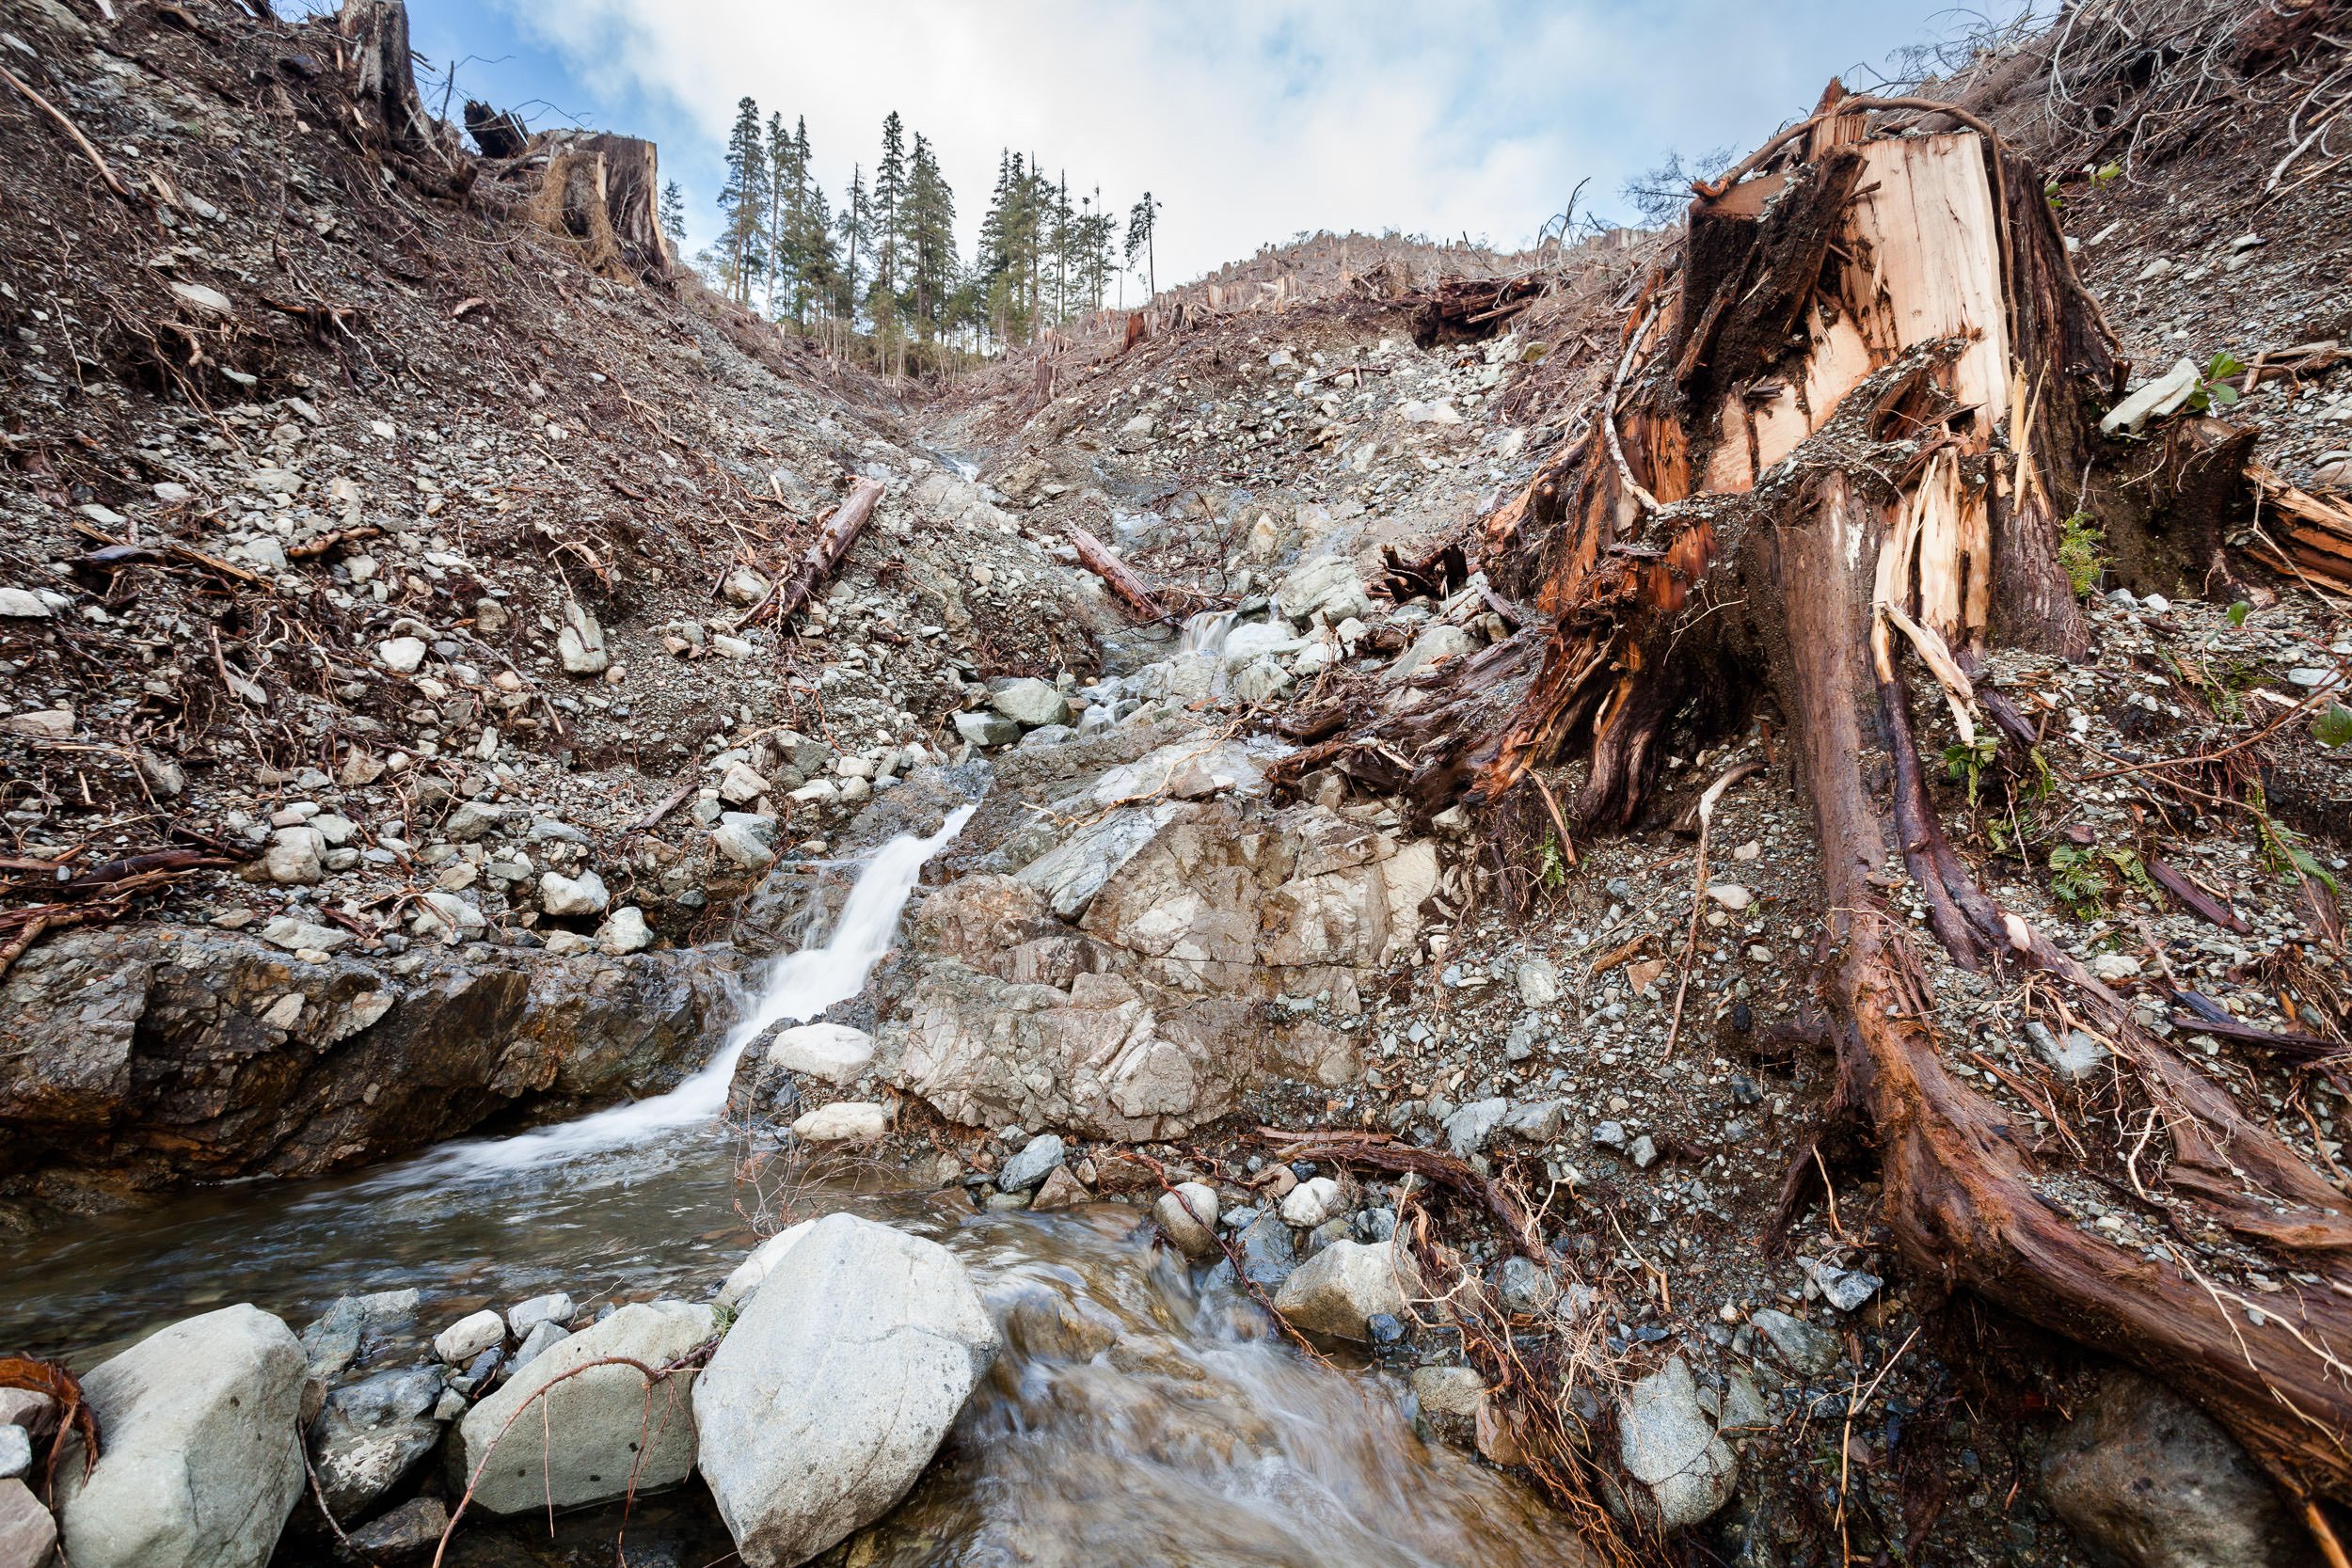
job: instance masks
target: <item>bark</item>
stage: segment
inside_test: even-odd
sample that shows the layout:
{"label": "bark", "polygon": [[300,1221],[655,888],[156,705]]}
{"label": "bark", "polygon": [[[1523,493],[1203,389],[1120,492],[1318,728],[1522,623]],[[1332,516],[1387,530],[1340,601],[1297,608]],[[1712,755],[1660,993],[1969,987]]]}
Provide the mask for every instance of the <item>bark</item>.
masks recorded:
{"label": "bark", "polygon": [[601,134],[556,133],[537,139],[532,156],[521,161],[522,179],[535,169],[540,184],[529,202],[528,214],[544,229],[579,244],[589,265],[615,279],[660,282],[673,275],[674,261],[660,224],[658,151],[654,144],[638,138]]}
{"label": "bark", "polygon": [[369,141],[380,150],[420,154],[429,149],[434,138],[415,85],[407,13],[403,0],[344,0],[336,21]]}
{"label": "bark", "polygon": [[881,481],[861,479],[848,499],[828,517],[791,577],[783,580],[736,624],[739,629],[765,617],[772,617],[779,626],[788,624],[817,587],[829,580],[871,517],[884,489]]}
{"label": "bark", "polygon": [[1069,531],[1082,565],[1099,577],[1113,593],[1137,615],[1149,620],[1171,622],[1173,618],[1158,602],[1141,578],[1120,558],[1088,531],[1073,526]]}
{"label": "bark", "polygon": [[527,148],[528,136],[518,119],[510,112],[499,110],[487,103],[469,100],[462,114],[467,130],[484,157],[502,161],[521,155]]}
{"label": "bark", "polygon": [[[1630,826],[1651,806],[1665,753],[1708,745],[1766,696],[1779,706],[1818,834],[1840,1108],[1874,1130],[1888,1224],[1912,1267],[2164,1378],[2201,1402],[2296,1495],[2352,1499],[2352,1370],[2333,1348],[2352,1340],[2352,1203],[2157,1037],[2070,956],[1989,898],[1940,827],[1912,722],[1915,684],[1967,734],[1987,723],[2013,748],[2032,739],[2020,716],[1972,684],[1981,655],[1999,644],[2078,652],[2088,634],[2058,559],[2059,519],[2103,503],[2097,419],[2117,384],[2115,350],[2070,265],[2033,168],[1978,131],[1870,139],[1867,101],[1836,98],[1694,202],[1688,241],[1633,300],[1594,432],[1544,471],[1485,529],[1488,577],[1534,598],[1538,624],[1463,666],[1444,698],[1301,753],[1302,768],[1329,765],[1407,791],[1418,809],[1497,803],[1533,769],[1581,754],[1587,773],[1569,817],[1584,832]],[[2072,1216],[2008,1113],[1946,1070],[1929,968],[1885,892],[1909,882],[1947,960],[1967,969],[2041,971],[2075,1019],[2108,1040],[2148,1136],[2103,1154],[2168,1230],[2165,1247],[2122,1246]],[[2119,553],[2171,569],[2206,564],[2236,436],[2217,433],[2134,510],[2099,510]],[[2255,1271],[2323,1284],[2254,1296],[2230,1281]]]}

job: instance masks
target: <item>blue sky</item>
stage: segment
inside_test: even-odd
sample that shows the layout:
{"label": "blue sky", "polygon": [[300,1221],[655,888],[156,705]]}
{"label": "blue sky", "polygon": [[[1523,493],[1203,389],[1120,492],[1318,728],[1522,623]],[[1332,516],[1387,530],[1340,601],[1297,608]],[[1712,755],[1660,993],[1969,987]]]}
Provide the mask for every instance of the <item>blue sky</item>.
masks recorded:
{"label": "blue sky", "polygon": [[1749,147],[1809,106],[1829,76],[1883,65],[1894,48],[1948,34],[1961,21],[1947,0],[1792,0],[1775,8],[1711,0],[1453,1],[1442,6],[1382,0],[870,0],[821,5],[730,0],[410,0],[414,45],[437,67],[459,58],[458,93],[525,109],[533,127],[577,121],[655,139],[666,175],[682,184],[696,242],[713,230],[722,141],[740,95],[807,120],[818,170],[836,200],[855,160],[870,168],[883,115],[894,108],[939,147],[968,252],[1004,146],[1028,150],[1122,213],[1149,187],[1164,201],[1158,261],[1164,286],[1307,229],[1387,229],[1524,244],[1587,175],[1585,208],[1628,216],[1617,187],[1669,151]]}

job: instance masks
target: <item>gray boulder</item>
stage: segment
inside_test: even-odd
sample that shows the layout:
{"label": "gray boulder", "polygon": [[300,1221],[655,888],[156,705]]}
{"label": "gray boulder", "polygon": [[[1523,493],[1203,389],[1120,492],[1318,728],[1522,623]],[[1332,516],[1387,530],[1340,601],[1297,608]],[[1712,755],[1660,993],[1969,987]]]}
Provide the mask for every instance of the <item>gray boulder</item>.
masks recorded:
{"label": "gray boulder", "polygon": [[716,1317],[709,1305],[665,1301],[624,1306],[595,1325],[552,1344],[467,1414],[458,1430],[457,1450],[466,1476],[481,1471],[474,1502],[497,1513],[529,1513],[552,1503],[564,1507],[659,1489],[681,1481],[694,1467],[697,1438],[687,1398],[696,1374],[683,1371],[651,1387],[634,1366],[601,1365],[557,1382],[559,1376],[606,1357],[626,1357],[656,1369],[677,1358],[716,1333]]}
{"label": "gray boulder", "polygon": [[1342,1239],[1328,1244],[1291,1274],[1274,1296],[1273,1307],[1293,1324],[1306,1331],[1369,1343],[1368,1319],[1380,1314],[1403,1318],[1411,1297],[1420,1293],[1419,1278],[1409,1255],[1397,1251],[1392,1241],[1368,1244]]}
{"label": "gray boulder", "polygon": [[1836,1368],[1844,1354],[1837,1338],[1817,1326],[1772,1308],[1761,1308],[1751,1315],[1751,1323],[1767,1339],[1783,1363],[1803,1375],[1822,1376]]}
{"label": "gray boulder", "polygon": [[1049,1173],[1063,1164],[1066,1153],[1065,1142],[1057,1134],[1047,1132],[1033,1138],[1005,1163],[998,1176],[998,1185],[1005,1191],[1027,1191],[1041,1182]]}
{"label": "gray boulder", "polygon": [[1068,723],[1071,716],[1067,701],[1053,684],[1031,676],[1006,681],[990,693],[990,703],[996,712],[1025,728]]}
{"label": "gray boulder", "polygon": [[814,1557],[894,1507],[927,1465],[978,1379],[996,1359],[1000,1338],[961,1262],[938,1244],[844,1213],[818,1219],[769,1275],[693,1388],[693,1408],[702,1436],[701,1469],[745,1562],[753,1568],[787,1568]]}
{"label": "gray boulder", "polygon": [[2043,1449],[2042,1490],[2049,1506],[2076,1534],[2089,1555],[2105,1568],[2286,1568],[2317,1561],[2309,1538],[2293,1521],[2265,1477],[2236,1442],[2198,1408],[2161,1384],[2121,1368],[2107,1373],[2090,1399]]}
{"label": "gray boulder", "polygon": [[970,710],[956,712],[951,719],[961,737],[976,746],[997,747],[1013,743],[1021,737],[1020,726],[1011,720],[993,711]]}
{"label": "gray boulder", "polygon": [[271,1557],[282,1528],[306,1481],[296,1438],[308,1360],[299,1340],[280,1320],[249,1305],[238,1305],[172,1324],[86,1374],[82,1387],[103,1433],[102,1457],[86,1478],[78,1441],[62,1457],[56,1481],[65,1553],[76,1568],[261,1568]]}
{"label": "gray boulder", "polygon": [[1659,1525],[1669,1529],[1692,1526],[1710,1516],[1729,1501],[1737,1486],[1737,1459],[1700,1403],[1694,1380],[1683,1360],[1677,1355],[1657,1371],[1636,1382],[1619,1401],[1620,1454],[1628,1471],[1645,1488]]}
{"label": "gray boulder", "polygon": [[339,1521],[363,1514],[439,1445],[441,1426],[432,1416],[445,1384],[445,1369],[437,1365],[387,1371],[339,1389],[329,1396],[310,1433],[312,1459],[329,1510]]}

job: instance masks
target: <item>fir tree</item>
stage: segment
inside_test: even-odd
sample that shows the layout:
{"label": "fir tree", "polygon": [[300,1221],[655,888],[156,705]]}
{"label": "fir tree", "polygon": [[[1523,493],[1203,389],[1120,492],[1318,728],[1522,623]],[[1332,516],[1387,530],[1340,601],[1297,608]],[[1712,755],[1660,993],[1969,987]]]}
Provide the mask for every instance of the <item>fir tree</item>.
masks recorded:
{"label": "fir tree", "polygon": [[662,233],[675,245],[683,243],[687,237],[683,193],[678,183],[673,179],[665,183],[660,199],[659,218]]}
{"label": "fir tree", "polygon": [[899,268],[898,261],[907,183],[903,123],[895,109],[887,115],[883,126],[882,152],[872,189],[875,277],[870,309],[876,331],[886,346],[895,340],[898,312]]}
{"label": "fir tree", "polygon": [[872,221],[867,193],[863,181],[862,165],[853,165],[852,180],[844,198],[844,205],[836,223],[836,236],[847,260],[840,278],[838,312],[854,325],[856,304],[863,278],[866,257],[861,252],[870,254]]}
{"label": "fir tree", "polygon": [[767,158],[757,104],[747,95],[739,100],[738,114],[726,146],[727,180],[718,198],[723,225],[720,250],[722,276],[727,295],[747,306],[751,303],[753,280],[765,270]]}
{"label": "fir tree", "polygon": [[1133,271],[1140,251],[1146,261],[1147,287],[1150,298],[1156,299],[1156,283],[1154,244],[1157,213],[1165,205],[1156,201],[1149,190],[1129,213],[1125,244],[1125,255],[1129,270]]}

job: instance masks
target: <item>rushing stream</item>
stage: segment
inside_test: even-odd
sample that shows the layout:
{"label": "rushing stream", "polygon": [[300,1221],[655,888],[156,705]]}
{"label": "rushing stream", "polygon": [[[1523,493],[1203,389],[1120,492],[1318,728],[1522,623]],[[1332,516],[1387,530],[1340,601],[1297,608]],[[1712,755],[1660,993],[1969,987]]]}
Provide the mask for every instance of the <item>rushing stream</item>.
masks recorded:
{"label": "rushing stream", "polygon": [[[1202,1290],[1137,1209],[1105,1203],[1057,1213],[975,1213],[961,1195],[824,1189],[794,1195],[796,1215],[847,1207],[939,1241],[962,1258],[1006,1334],[1007,1351],[905,1505],[847,1548],[858,1565],[1317,1565],[1561,1564],[1584,1560],[1572,1531],[1518,1484],[1418,1435],[1401,1376],[1376,1367],[1337,1373],[1296,1355],[1247,1301]],[[82,1368],[171,1320],[249,1300],[301,1326],[342,1293],[415,1287],[423,1296],[422,1333],[473,1308],[561,1288],[580,1298],[704,1295],[758,1238],[737,1208],[739,1138],[719,1120],[737,1057],[771,1022],[810,1018],[859,990],[887,948],[922,866],[969,818],[965,807],[930,838],[896,838],[868,862],[827,938],[771,964],[745,1015],[708,1064],[667,1095],[507,1138],[455,1142],[387,1170],[333,1180],[214,1187],[149,1212],[91,1219],[0,1254],[0,1348],[64,1355]],[[710,1562],[726,1544],[697,1487],[638,1508],[629,1526],[628,1561]],[[542,1561],[610,1562],[617,1511],[597,1509],[547,1531],[490,1530]]]}

